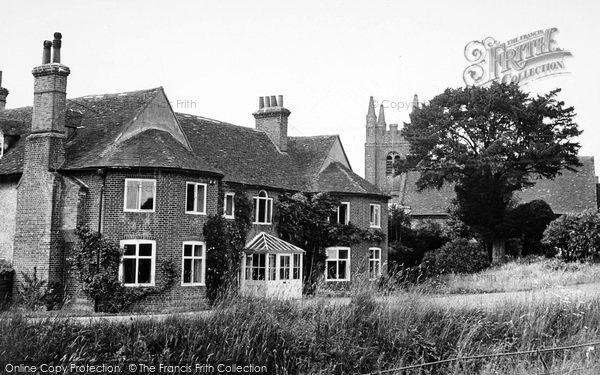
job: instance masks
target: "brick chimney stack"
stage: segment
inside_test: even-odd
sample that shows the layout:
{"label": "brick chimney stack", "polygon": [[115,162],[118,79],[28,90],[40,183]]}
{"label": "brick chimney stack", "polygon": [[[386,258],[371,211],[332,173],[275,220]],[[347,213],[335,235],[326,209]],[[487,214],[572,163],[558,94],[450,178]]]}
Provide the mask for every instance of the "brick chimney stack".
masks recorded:
{"label": "brick chimney stack", "polygon": [[0,71],[0,110],[1,110],[5,109],[6,103],[6,97],[8,96],[9,92],[7,89],[2,87],[2,71]]}
{"label": "brick chimney stack", "polygon": [[255,117],[256,129],[265,132],[281,152],[287,152],[287,136],[288,118],[291,113],[289,110],[283,107],[283,95],[273,96],[259,97],[259,109],[252,114]]}
{"label": "brick chimney stack", "polygon": [[[31,275],[35,267],[39,279],[51,282],[61,282],[63,277],[64,259],[62,252],[62,238],[60,230],[59,206],[62,177],[57,171],[64,161],[65,156],[64,145],[66,134],[65,119],[67,78],[70,72],[68,67],[61,64],[60,53],[62,35],[55,32],[53,41],[44,41],[42,64],[33,69],[34,83],[34,97],[30,135],[25,140],[24,166],[17,193],[17,206],[13,261],[16,270],[15,277],[15,288],[23,281],[21,272]],[[54,50],[51,59],[50,47]]]}

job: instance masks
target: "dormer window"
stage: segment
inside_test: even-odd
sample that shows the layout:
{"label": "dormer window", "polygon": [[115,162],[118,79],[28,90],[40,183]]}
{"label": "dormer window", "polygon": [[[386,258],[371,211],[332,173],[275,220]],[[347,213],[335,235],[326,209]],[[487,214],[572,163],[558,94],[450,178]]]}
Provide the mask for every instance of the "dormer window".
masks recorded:
{"label": "dormer window", "polygon": [[263,189],[256,198],[256,195],[254,198],[254,211],[255,215],[254,220],[254,224],[272,224],[272,213],[273,199],[268,197],[268,195]]}

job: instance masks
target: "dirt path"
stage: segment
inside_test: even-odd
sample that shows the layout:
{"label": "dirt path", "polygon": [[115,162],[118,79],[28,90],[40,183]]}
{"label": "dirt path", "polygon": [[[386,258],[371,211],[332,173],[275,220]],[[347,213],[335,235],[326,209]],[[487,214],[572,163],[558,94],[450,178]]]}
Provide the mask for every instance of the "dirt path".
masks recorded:
{"label": "dirt path", "polygon": [[[573,302],[585,301],[600,297],[600,283],[583,284],[554,287],[527,291],[450,295],[429,295],[409,293],[397,294],[386,297],[377,297],[377,299],[385,303],[400,304],[411,298],[417,298],[438,305],[455,308],[468,307],[491,309],[507,303],[523,303],[527,304],[538,303],[542,301]],[[66,319],[83,324],[92,324],[102,322],[130,322],[151,320],[156,321],[162,321],[171,317],[194,318],[210,317],[215,312],[210,310],[205,310],[194,312],[169,314],[127,315],[88,316],[70,317],[63,316],[45,317],[27,317],[29,322],[42,322],[49,319]],[[348,296],[338,298],[307,298],[296,301],[300,306],[322,303],[327,303],[335,305],[347,305],[352,301]]]}
{"label": "dirt path", "polygon": [[[586,284],[582,284],[547,288],[527,291],[506,292],[474,294],[448,295],[431,295],[428,302],[450,307],[472,307],[491,308],[508,303],[524,303],[526,304],[537,303],[541,301],[571,302],[586,301],[591,299],[600,297],[600,283],[590,283]],[[393,302],[393,298],[399,297],[391,297],[389,302]]]}

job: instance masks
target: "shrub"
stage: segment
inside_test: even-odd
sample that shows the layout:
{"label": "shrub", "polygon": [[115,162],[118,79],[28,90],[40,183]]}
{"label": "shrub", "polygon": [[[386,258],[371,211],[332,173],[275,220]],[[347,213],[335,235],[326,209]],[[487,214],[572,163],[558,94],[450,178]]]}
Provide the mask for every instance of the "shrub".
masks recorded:
{"label": "shrub", "polygon": [[130,308],[151,294],[162,293],[172,286],[177,276],[173,262],[169,260],[161,262],[161,271],[165,276],[165,282],[160,287],[128,288],[119,280],[118,272],[123,250],[115,243],[103,237],[101,233],[95,232],[87,226],[80,226],[76,229],[77,241],[72,254],[67,260],[77,281],[81,283],[83,293],[95,301],[96,309],[103,312],[120,312]]}
{"label": "shrub", "polygon": [[600,215],[594,211],[586,211],[582,213],[574,215],[564,215],[553,221],[545,231],[542,242],[551,248],[552,254],[557,254],[560,258],[566,261],[600,261]]}
{"label": "shrub", "polygon": [[0,278],[9,278],[13,276],[14,274],[14,269],[11,262],[8,261],[3,259],[0,259]]}
{"label": "shrub", "polygon": [[439,223],[431,221],[427,221],[419,222],[413,229],[408,221],[401,221],[390,215],[390,223],[396,226],[387,230],[395,235],[390,236],[390,247],[389,260],[392,265],[391,269],[397,266],[411,267],[419,264],[426,253],[439,248],[450,240]]}
{"label": "shrub", "polygon": [[490,266],[488,255],[484,248],[478,243],[460,238],[447,243],[437,250],[427,253],[423,259],[421,266],[424,272],[427,277],[451,273],[473,273],[478,272]]}
{"label": "shrub", "polygon": [[509,247],[507,243],[507,254],[518,256],[524,256],[532,254],[544,254],[545,250],[541,242],[544,231],[555,218],[555,214],[549,205],[544,200],[534,200],[530,202],[521,204],[507,212],[504,221],[504,230],[507,236],[512,238],[512,244],[517,246]]}

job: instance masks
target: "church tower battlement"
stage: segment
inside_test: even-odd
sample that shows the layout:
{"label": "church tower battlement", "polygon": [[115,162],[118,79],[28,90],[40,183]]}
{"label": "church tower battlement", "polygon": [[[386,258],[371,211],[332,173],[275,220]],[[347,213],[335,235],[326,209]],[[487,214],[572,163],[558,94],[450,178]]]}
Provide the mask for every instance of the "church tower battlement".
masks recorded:
{"label": "church tower battlement", "polygon": [[[365,179],[379,187],[382,190],[392,196],[392,202],[397,201],[405,188],[406,176],[402,175],[394,176],[394,172],[393,165],[398,159],[405,158],[409,151],[409,144],[402,136],[397,124],[391,124],[387,125],[385,118],[385,113],[384,106],[380,104],[379,111],[379,116],[375,115],[374,97],[370,96],[368,110],[366,118],[365,168]],[[418,98],[415,94],[413,106],[418,107]]]}

